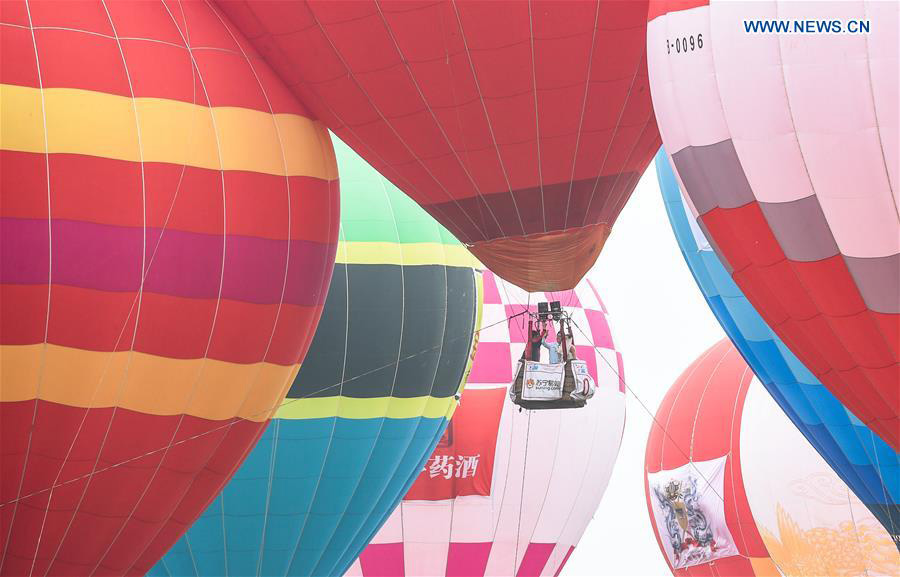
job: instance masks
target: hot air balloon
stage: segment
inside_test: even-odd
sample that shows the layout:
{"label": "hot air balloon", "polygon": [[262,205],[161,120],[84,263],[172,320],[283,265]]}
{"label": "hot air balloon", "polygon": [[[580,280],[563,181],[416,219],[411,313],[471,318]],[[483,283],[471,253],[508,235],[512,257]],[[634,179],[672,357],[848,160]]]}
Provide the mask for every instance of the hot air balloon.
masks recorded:
{"label": "hot air balloon", "polygon": [[0,420],[0,573],[4,575],[65,575],[126,574],[138,559],[162,553],[207,504],[241,462],[285,394],[306,351],[322,309],[332,271],[338,231],[337,173],[329,136],[221,14],[205,3],[4,2],[0,14],[0,93],[2,113],[0,148],[0,282],[2,286]]}
{"label": "hot air balloon", "polygon": [[470,361],[479,306],[474,259],[457,240],[406,196],[392,186],[343,143],[336,141],[337,160],[342,175],[341,230],[335,270],[322,318],[305,361],[274,421],[239,471],[199,519],[151,571],[149,575],[339,575],[361,551],[373,530],[390,514],[442,434],[457,404],[456,397]]}
{"label": "hot air balloon", "polygon": [[[900,449],[900,213],[898,207],[900,92],[898,78],[898,4],[894,2],[837,2],[799,3],[779,1],[740,3],[701,0],[664,2],[651,5],[648,28],[648,63],[654,105],[663,140],[701,226],[743,293],[794,354],[842,403],[895,450]],[[836,21],[846,32],[850,22],[869,22],[869,34],[802,34],[752,33],[751,26],[782,21],[795,30],[795,22]]]}
{"label": "hot air balloon", "polygon": [[[351,576],[408,576],[558,575],[588,524],[603,495],[617,455],[624,426],[625,410],[621,355],[615,352],[604,306],[587,278],[572,291],[527,294],[488,271],[484,272],[484,307],[475,359],[457,412],[437,447],[401,503],[346,575]],[[583,409],[522,411],[511,402],[507,390],[528,334],[521,317],[506,319],[543,300],[559,300],[585,334],[575,329],[577,357],[586,361],[597,384],[596,394]]]}
{"label": "hot air balloon", "polygon": [[900,532],[900,515],[897,510],[900,499],[900,458],[894,450],[849,412],[790,351],[759,315],[734,282],[691,215],[665,153],[662,149],[656,157],[657,174],[671,225],[686,261],[707,301],[726,333],[759,378],[763,385],[808,440],[893,536]]}
{"label": "hot air balloon", "polygon": [[[900,562],[900,557],[887,532],[789,421],[776,415],[779,410],[772,398],[754,381],[749,390],[745,401],[741,434],[741,466],[747,499],[757,527],[771,558],[785,575],[819,576],[824,575],[896,575]],[[773,443],[783,457],[772,460]]]}
{"label": "hot air balloon", "polygon": [[595,261],[616,218],[660,143],[647,86],[645,51],[646,1],[450,2],[415,3],[365,0],[352,2],[224,2],[220,4],[298,96],[344,141],[450,230],[492,271],[528,291],[572,289]]}
{"label": "hot air balloon", "polygon": [[[725,338],[705,352],[684,371],[666,395],[656,415],[645,455],[645,487],[651,524],[664,557],[675,575],[727,575],[731,576],[894,575],[900,557],[889,534],[816,453],[771,400],[731,342]],[[811,554],[818,557],[819,564],[806,564]],[[821,500],[823,489],[830,493],[828,503]]]}

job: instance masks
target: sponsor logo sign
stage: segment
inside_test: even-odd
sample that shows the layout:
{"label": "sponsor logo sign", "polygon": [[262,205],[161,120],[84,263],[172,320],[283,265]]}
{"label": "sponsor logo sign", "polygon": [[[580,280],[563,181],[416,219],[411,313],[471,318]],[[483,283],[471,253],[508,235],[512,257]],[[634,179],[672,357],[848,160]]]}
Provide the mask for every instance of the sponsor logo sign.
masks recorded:
{"label": "sponsor logo sign", "polygon": [[562,398],[562,394],[564,374],[564,364],[542,364],[528,362],[526,366],[523,382],[522,399],[529,400],[557,400]]}

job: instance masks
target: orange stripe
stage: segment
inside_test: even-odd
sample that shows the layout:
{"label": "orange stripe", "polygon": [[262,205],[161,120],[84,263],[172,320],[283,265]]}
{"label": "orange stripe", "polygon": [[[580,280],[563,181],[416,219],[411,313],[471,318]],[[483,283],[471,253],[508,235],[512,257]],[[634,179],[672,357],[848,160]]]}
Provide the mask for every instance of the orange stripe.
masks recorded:
{"label": "orange stripe", "polygon": [[261,422],[270,417],[283,399],[299,368],[299,364],[286,366],[263,363],[244,365],[209,359],[173,359],[127,351],[108,353],[89,351],[52,345],[0,345],[0,402],[24,401],[36,398],[66,405],[84,407],[120,407],[144,413],[161,415],[184,414],[215,420],[237,417]]}
{"label": "orange stripe", "polygon": [[0,149],[27,152],[80,154],[137,162],[160,162],[218,170],[241,170],[281,176],[308,176],[329,180],[337,179],[336,161],[327,131],[319,122],[293,114],[271,114],[239,107],[211,107],[158,98],[131,98],[107,93],[65,88],[40,89],[0,83]]}

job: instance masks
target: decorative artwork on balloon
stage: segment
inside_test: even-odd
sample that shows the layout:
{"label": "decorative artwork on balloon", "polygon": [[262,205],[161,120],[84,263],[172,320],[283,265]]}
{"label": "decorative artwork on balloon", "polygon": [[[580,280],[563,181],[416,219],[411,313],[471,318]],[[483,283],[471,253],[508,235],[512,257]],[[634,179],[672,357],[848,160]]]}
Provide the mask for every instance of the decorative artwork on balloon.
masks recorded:
{"label": "decorative artwork on balloon", "polygon": [[665,549],[673,568],[684,568],[738,554],[732,535],[726,523],[723,498],[725,465],[726,457],[706,461],[695,461],[672,470],[663,470],[647,475],[649,485],[653,495],[651,499],[655,521],[659,534],[664,536]]}
{"label": "decorative artwork on balloon", "polygon": [[890,534],[804,438],[764,388],[733,345],[726,338],[700,355],[679,377],[661,402],[647,443],[645,485],[649,516],[661,551],[675,576],[724,575],[731,577],[897,576],[900,554]]}
{"label": "decorative artwork on balloon", "polygon": [[[779,575],[755,526],[743,489],[744,483],[739,457],[740,423],[739,414],[753,376],[744,361],[728,340],[724,339],[705,352],[680,375],[660,404],[650,431],[645,456],[645,490],[650,520],[660,548],[673,574],[679,577],[708,574],[727,575],[731,577],[769,577]],[[678,486],[668,486],[674,480]],[[672,509],[667,517],[667,506]]]}
{"label": "decorative artwork on balloon", "polygon": [[[757,526],[771,557],[785,575],[896,576],[900,570],[900,553],[890,533],[864,505],[789,420],[778,415],[776,404],[761,386],[751,386],[745,401],[740,448],[745,492]],[[776,446],[778,458],[772,458]]]}

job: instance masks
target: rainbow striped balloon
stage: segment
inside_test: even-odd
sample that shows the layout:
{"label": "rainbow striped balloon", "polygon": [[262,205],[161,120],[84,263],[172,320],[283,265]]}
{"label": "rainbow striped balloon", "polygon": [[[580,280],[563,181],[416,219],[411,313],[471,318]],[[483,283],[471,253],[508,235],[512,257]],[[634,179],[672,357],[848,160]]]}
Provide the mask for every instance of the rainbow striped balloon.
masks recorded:
{"label": "rainbow striped balloon", "polygon": [[338,229],[337,169],[328,133],[303,109],[225,17],[205,3],[4,2],[0,26],[0,95],[2,99],[0,269],[2,292],[0,419],[0,572],[5,575],[128,574],[139,560],[148,565],[166,551],[228,479],[262,431],[295,376],[319,318],[332,272]]}

